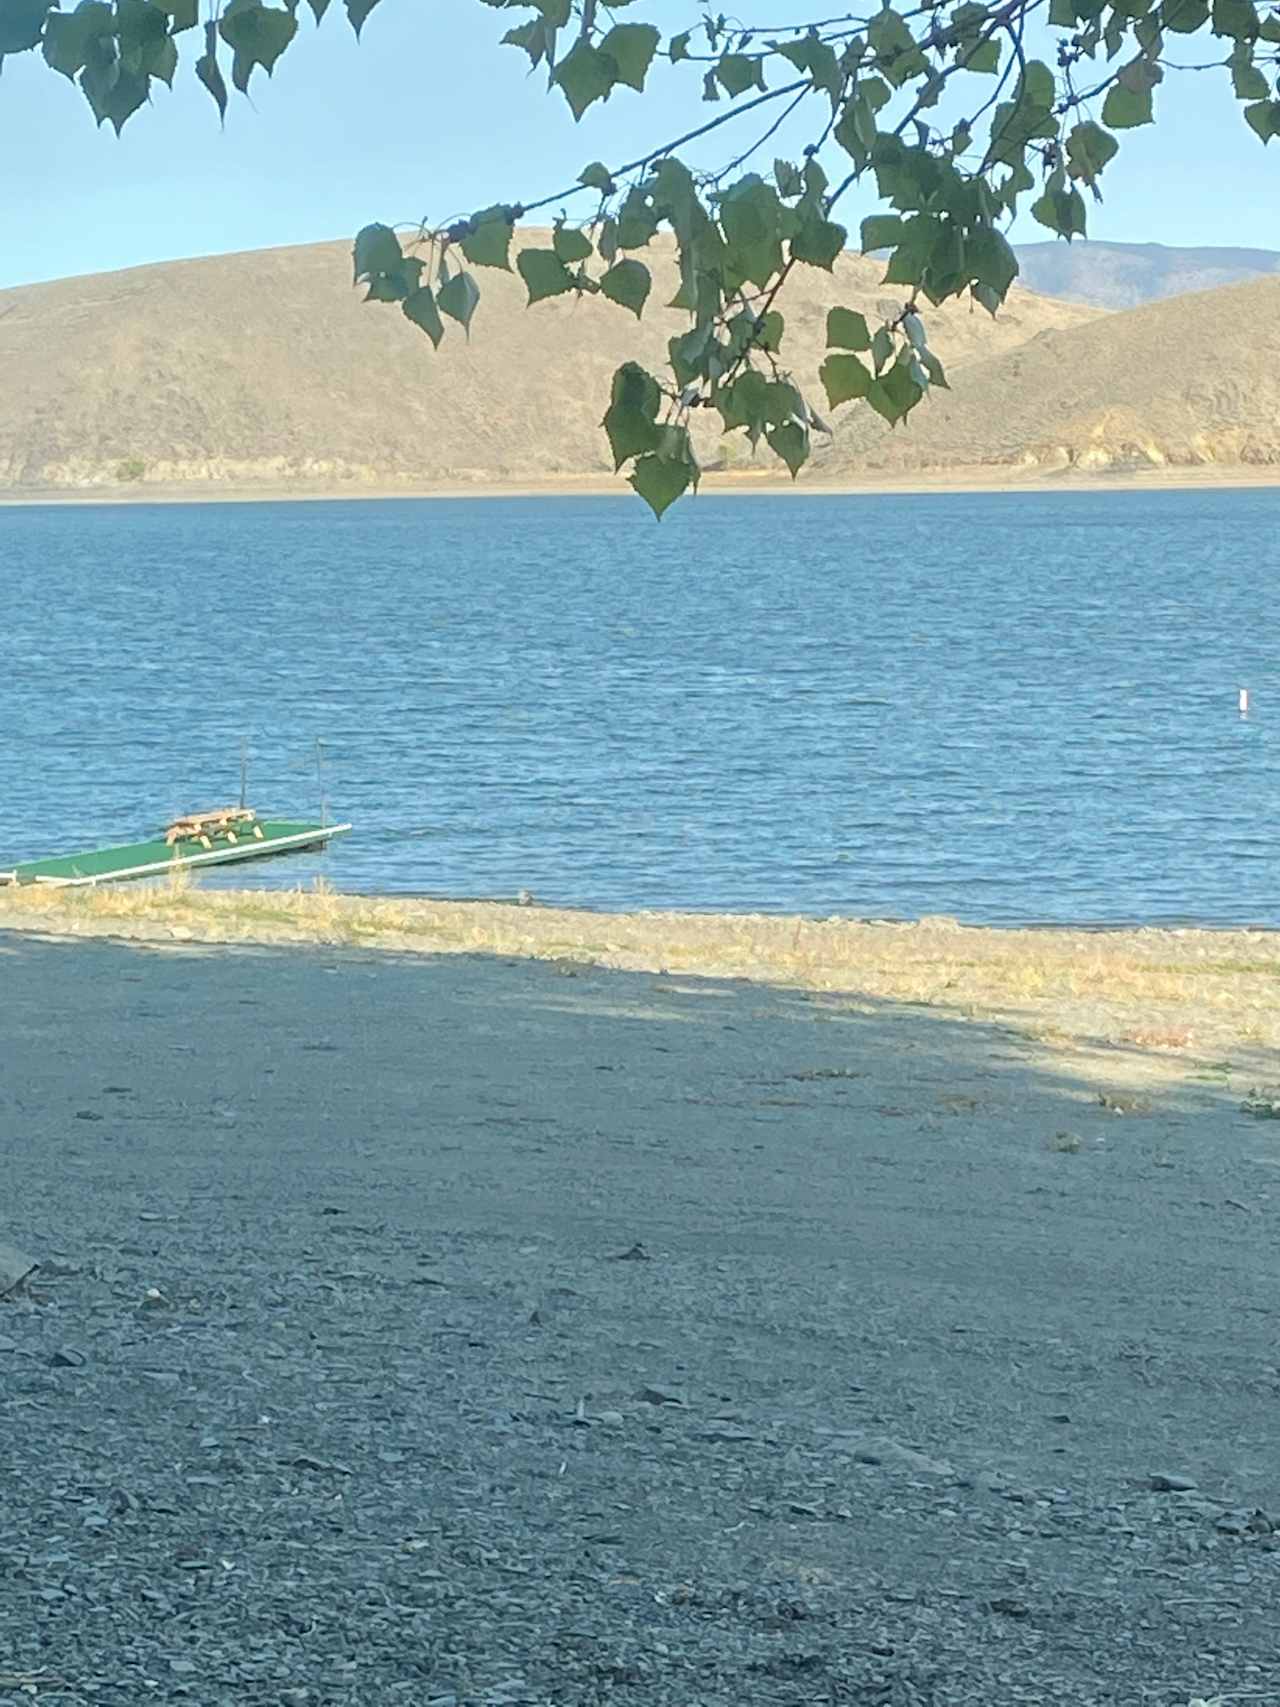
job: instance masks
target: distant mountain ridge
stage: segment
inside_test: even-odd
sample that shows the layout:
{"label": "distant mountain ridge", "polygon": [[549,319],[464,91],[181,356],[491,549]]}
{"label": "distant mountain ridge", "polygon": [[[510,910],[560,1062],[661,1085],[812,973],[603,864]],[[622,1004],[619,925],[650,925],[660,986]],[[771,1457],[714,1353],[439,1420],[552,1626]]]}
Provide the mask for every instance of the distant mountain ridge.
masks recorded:
{"label": "distant mountain ridge", "polygon": [[1069,244],[1062,240],[1016,246],[1021,282],[1033,292],[1110,310],[1122,310],[1170,297],[1248,281],[1280,272],[1280,252],[1264,249],[1224,247],[1168,247],[1157,244],[1131,244],[1078,240]]}

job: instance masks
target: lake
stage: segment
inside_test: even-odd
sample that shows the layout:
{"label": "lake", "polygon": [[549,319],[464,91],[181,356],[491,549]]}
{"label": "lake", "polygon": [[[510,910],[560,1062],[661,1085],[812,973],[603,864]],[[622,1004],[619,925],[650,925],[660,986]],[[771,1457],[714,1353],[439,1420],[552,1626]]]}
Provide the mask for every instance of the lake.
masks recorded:
{"label": "lake", "polygon": [[246,868],[237,881],[296,885],[321,872],[343,890],[537,899],[591,907],[755,910],[902,918],[941,913],[976,922],[1280,922],[1274,849],[1280,794],[1280,490],[701,498],[654,524],[637,500],[592,498],[0,508],[0,863],[135,837],[183,810],[236,799],[242,740],[248,740],[251,804],[282,816],[329,812],[357,829],[327,855]]}

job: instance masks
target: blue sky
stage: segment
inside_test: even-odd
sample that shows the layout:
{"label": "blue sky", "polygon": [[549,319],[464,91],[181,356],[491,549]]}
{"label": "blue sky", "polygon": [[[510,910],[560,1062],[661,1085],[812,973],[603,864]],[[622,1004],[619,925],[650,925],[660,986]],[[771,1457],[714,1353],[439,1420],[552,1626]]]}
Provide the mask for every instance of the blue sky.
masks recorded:
{"label": "blue sky", "polygon": [[[0,82],[0,231],[0,286],[179,257],[347,236],[368,220],[440,219],[497,200],[533,200],[571,181],[588,160],[628,158],[705,116],[692,67],[666,69],[653,104],[621,91],[578,126],[519,53],[496,45],[510,19],[475,0],[383,0],[357,48],[337,8],[318,32],[308,23],[272,81],[256,76],[251,103],[235,99],[224,131],[213,106],[185,66],[171,96],[162,90],[117,141],[109,129],[98,131],[81,97],[30,55],[7,59]],[[1223,72],[1171,78],[1158,94],[1159,126],[1130,134],[1110,173],[1107,201],[1091,213],[1091,236],[1131,241],[1280,246],[1280,144],[1265,151],[1243,124]],[[851,228],[872,204],[851,202],[840,216]],[[1024,240],[1047,235],[1030,224],[1014,234]]]}

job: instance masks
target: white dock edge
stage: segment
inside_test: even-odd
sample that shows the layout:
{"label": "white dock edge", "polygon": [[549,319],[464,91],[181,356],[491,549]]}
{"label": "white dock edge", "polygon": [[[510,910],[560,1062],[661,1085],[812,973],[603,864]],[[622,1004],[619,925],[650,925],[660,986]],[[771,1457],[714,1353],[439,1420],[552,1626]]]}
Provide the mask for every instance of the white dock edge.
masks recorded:
{"label": "white dock edge", "polygon": [[[248,853],[240,845],[197,855],[159,861],[98,876],[72,877],[36,876],[33,883],[50,887],[87,887],[122,880],[164,875],[187,868],[222,863],[248,863],[250,859],[268,857],[265,852]],[[352,829],[351,823],[320,828],[271,841],[264,846],[272,852],[315,845]],[[252,843],[247,846],[261,850],[264,844]]]}

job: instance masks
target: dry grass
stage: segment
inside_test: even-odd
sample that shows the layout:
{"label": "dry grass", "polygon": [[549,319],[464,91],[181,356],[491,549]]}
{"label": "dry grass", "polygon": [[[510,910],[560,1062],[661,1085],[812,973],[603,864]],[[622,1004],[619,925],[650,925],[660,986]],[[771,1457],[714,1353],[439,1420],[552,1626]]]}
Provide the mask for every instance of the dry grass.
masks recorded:
{"label": "dry grass", "polygon": [[941,918],[896,926],[769,916],[662,913],[614,915],[499,904],[379,899],[338,894],[324,887],[296,891],[202,890],[188,879],[175,884],[114,886],[95,890],[19,890],[0,893],[0,927],[173,940],[317,944],[416,953],[477,953],[548,960],[571,972],[593,965],[626,970],[743,978],[821,993],[836,1013],[859,1001],[922,1004],[957,1017],[1003,1020],[1021,1043],[1054,1051],[1105,1046],[1176,1057],[1199,1066],[1226,1047],[1260,1051],[1280,1044],[1280,937],[1258,932],[1005,930],[967,928]]}

